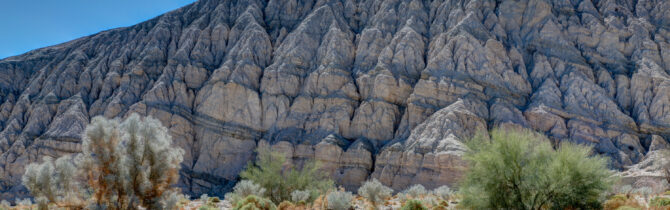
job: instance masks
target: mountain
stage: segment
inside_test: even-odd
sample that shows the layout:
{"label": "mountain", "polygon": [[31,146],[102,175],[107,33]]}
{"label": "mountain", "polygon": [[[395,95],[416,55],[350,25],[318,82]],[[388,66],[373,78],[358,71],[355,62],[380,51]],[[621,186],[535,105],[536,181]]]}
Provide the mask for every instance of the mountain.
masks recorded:
{"label": "mountain", "polygon": [[109,30],[68,42],[0,60],[0,190],[7,196],[25,193],[20,181],[24,166],[45,156],[59,156],[79,152],[82,132],[91,118],[98,115],[122,118],[134,113],[153,116],[169,128],[174,141],[186,151],[179,185],[188,193],[221,194],[235,183],[237,175],[254,156],[257,146],[285,152],[296,165],[308,158],[316,158],[340,185],[352,190],[367,178],[375,178],[398,190],[416,182],[431,187],[444,184],[454,185],[466,163],[460,158],[466,148],[463,143],[478,132],[497,127],[516,129],[524,127],[545,133],[555,142],[569,141],[592,145],[597,153],[610,157],[612,169],[641,168],[637,163],[655,161],[646,157],[653,151],[668,147],[670,133],[670,2],[663,0],[386,0],[202,0],[137,25]]}

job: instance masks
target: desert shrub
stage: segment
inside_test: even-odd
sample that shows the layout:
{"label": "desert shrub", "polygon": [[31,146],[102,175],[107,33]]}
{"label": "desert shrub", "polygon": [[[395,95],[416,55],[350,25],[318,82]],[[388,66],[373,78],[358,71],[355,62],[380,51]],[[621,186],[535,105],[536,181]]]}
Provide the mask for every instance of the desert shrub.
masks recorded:
{"label": "desert shrub", "polygon": [[549,207],[553,209],[578,208],[596,208],[600,206],[599,199],[603,193],[607,191],[613,182],[611,177],[613,173],[607,167],[607,159],[591,155],[592,148],[569,143],[563,142],[557,150],[553,149],[548,139],[541,135],[530,131],[508,131],[496,129],[491,132],[491,138],[480,134],[468,142],[469,150],[464,157],[469,163],[469,168],[461,185],[460,193],[463,197],[461,204],[466,207],[476,209],[538,209],[542,207]]}
{"label": "desert shrub", "polygon": [[631,185],[625,185],[620,187],[619,187],[617,191],[620,194],[628,194],[632,192],[632,190],[633,190]]}
{"label": "desert shrub", "polygon": [[186,199],[184,195],[176,191],[172,191],[164,194],[165,198],[163,198],[161,202],[163,202],[162,204],[165,210],[175,210],[179,209],[179,202],[184,199]]}
{"label": "desert shrub", "polygon": [[243,199],[238,202],[233,209],[236,210],[256,210],[254,209],[263,210],[274,210],[277,208],[273,202],[267,199],[253,195],[250,195]]}
{"label": "desert shrub", "polygon": [[328,209],[337,210],[346,210],[351,209],[353,196],[351,192],[339,191],[332,191],[334,192],[330,192],[327,196],[327,203]]}
{"label": "desert shrub", "polygon": [[287,201],[282,201],[277,207],[278,210],[293,210],[295,208],[295,204],[291,203],[293,202]]}
{"label": "desert shrub", "polygon": [[642,207],[626,206],[622,206],[616,209],[617,210],[640,210],[644,209]]}
{"label": "desert shrub", "polygon": [[102,117],[95,117],[87,127],[82,140],[82,153],[76,156],[74,163],[65,157],[60,158],[55,161],[46,160],[41,164],[32,164],[27,167],[23,179],[24,184],[40,202],[40,207],[53,203],[60,207],[72,207],[72,200],[87,200],[79,194],[79,186],[88,187],[80,190],[90,192],[92,203],[86,207],[94,209],[125,209],[139,205],[148,209],[163,209],[169,196],[164,196],[175,190],[171,186],[179,179],[178,172],[184,151],[173,146],[167,129],[159,121],[149,117],[141,119],[137,114],[133,114],[120,124],[117,120],[109,120]]}
{"label": "desert shrub", "polygon": [[432,193],[439,198],[443,200],[448,201],[453,193],[453,192],[448,186],[444,185],[433,190]]}
{"label": "desert shrub", "polygon": [[229,202],[233,204],[237,203],[240,199],[244,198],[250,195],[255,195],[261,197],[263,197],[266,191],[266,189],[257,184],[250,180],[241,180],[233,187],[233,191],[225,195],[225,199],[229,201]]}
{"label": "desert shrub", "polygon": [[302,191],[300,190],[296,190],[291,193],[291,201],[296,204],[301,205],[307,204],[310,199],[311,195],[309,191],[307,190]]}
{"label": "desert shrub", "polygon": [[439,202],[432,196],[427,196],[422,198],[418,200],[421,201],[424,206],[428,207],[432,207],[437,206]]}
{"label": "desert shrub", "polygon": [[618,194],[611,197],[603,203],[603,209],[608,210],[615,210],[620,208],[621,207],[625,206],[634,207],[638,207],[640,206],[636,199],[632,198],[630,198],[627,196],[622,194]]}
{"label": "desert shrub", "polygon": [[307,190],[311,193],[310,200],[315,199],[318,195],[326,192],[334,186],[334,182],[328,178],[326,172],[320,170],[320,165],[317,161],[309,160],[300,168],[293,166],[284,168],[285,156],[280,153],[260,148],[257,152],[257,159],[254,165],[249,164],[245,170],[240,173],[240,177],[257,183],[267,190],[266,195],[274,202],[279,203],[282,201],[291,199],[291,192],[298,190]]}
{"label": "desert shrub", "polygon": [[69,156],[65,156],[58,158],[55,162],[51,157],[45,156],[42,163],[32,163],[26,166],[24,175],[22,177],[22,183],[31,193],[35,198],[38,204],[38,209],[48,209],[48,205],[59,203],[70,207],[75,204],[63,204],[67,201],[70,201],[73,196],[79,191],[73,180],[73,175],[76,170],[74,164],[69,160]]}
{"label": "desert shrub", "polygon": [[421,196],[423,196],[427,194],[427,191],[423,185],[417,184],[416,184],[404,190],[403,193],[406,196],[408,196],[412,198],[417,198]]}
{"label": "desert shrub", "polygon": [[173,146],[167,129],[157,120],[147,116],[143,121],[137,114],[133,114],[120,124],[115,120],[109,120],[102,117],[95,117],[86,129],[82,145],[82,153],[78,158],[78,165],[80,169],[85,170],[92,188],[94,201],[98,204],[103,204],[111,208],[126,208],[130,205],[134,205],[129,201],[137,200],[141,206],[151,209],[161,209],[161,199],[163,194],[171,190],[170,186],[178,181],[178,173],[184,150]]}
{"label": "desert shrub", "polygon": [[437,205],[432,208],[432,210],[446,210],[449,206],[448,201],[444,200],[442,200],[438,202]]}
{"label": "desert shrub", "polygon": [[657,185],[659,186],[654,188],[657,189],[654,193],[658,193],[663,192],[669,189],[670,189],[670,182],[669,184],[668,180],[664,179]]}
{"label": "desert shrub", "polygon": [[380,182],[376,179],[372,178],[374,179],[364,182],[363,184],[358,190],[358,194],[363,197],[368,201],[375,207],[381,202],[390,197],[393,190],[390,188],[385,186]]}
{"label": "desert shrub", "polygon": [[1,202],[0,200],[0,209],[9,210],[10,206],[11,208],[11,204],[10,202],[6,200],[2,200]]}
{"label": "desert shrub", "polygon": [[638,188],[632,191],[634,192],[632,193],[642,195],[646,200],[651,193],[652,195],[652,189],[649,187],[640,187],[642,188]]}
{"label": "desert shrub", "polygon": [[31,206],[33,205],[32,201],[28,198],[22,199],[17,198],[15,201],[15,204],[21,206]]}
{"label": "desert shrub", "polygon": [[670,198],[662,197],[655,197],[650,200],[650,206],[659,207],[666,207],[670,206]]}
{"label": "desert shrub", "polygon": [[411,199],[406,202],[405,203],[401,208],[401,210],[427,210],[427,208],[422,205],[421,201]]}
{"label": "desert shrub", "polygon": [[198,210],[216,210],[218,209],[209,205],[203,205],[199,207]]}

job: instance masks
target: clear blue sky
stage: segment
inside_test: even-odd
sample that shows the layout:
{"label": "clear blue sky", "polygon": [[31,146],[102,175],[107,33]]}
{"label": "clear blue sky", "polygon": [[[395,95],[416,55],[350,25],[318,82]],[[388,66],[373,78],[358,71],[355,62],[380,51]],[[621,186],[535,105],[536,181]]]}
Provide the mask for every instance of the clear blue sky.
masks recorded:
{"label": "clear blue sky", "polygon": [[0,0],[0,59],[7,57],[24,53],[34,49],[54,45],[109,29],[133,25],[194,2],[196,0]]}

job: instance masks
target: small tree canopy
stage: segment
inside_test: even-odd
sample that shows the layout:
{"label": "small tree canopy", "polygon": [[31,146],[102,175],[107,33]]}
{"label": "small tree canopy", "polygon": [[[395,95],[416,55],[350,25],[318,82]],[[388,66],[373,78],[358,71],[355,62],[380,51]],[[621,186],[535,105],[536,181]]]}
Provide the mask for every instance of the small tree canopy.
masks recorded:
{"label": "small tree canopy", "polygon": [[553,149],[548,139],[540,134],[529,131],[509,131],[496,129],[491,132],[490,140],[486,135],[480,134],[467,143],[470,150],[464,157],[469,163],[469,168],[461,185],[460,192],[463,196],[462,205],[474,209],[539,209],[548,207],[554,209],[583,209],[598,206],[600,195],[609,189],[613,181],[613,172],[607,168],[607,159],[596,155],[591,155],[591,148],[567,142],[562,143],[557,150]]}

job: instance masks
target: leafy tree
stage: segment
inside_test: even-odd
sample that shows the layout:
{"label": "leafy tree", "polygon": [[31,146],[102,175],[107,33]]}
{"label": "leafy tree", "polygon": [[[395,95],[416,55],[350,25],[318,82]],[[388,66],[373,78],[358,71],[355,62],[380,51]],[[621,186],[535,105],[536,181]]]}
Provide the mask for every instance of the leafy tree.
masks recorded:
{"label": "leafy tree", "polygon": [[477,209],[539,209],[544,208],[561,209],[590,208],[599,206],[599,198],[611,185],[613,172],[607,169],[607,158],[591,155],[591,148],[565,142],[561,144],[557,150],[552,149],[551,144],[544,136],[530,131],[509,131],[496,129],[491,132],[490,140],[486,135],[478,135],[468,143],[470,150],[464,157],[469,163],[469,170],[465,176],[460,189],[463,198],[461,203],[466,207]]}
{"label": "leafy tree", "polygon": [[259,184],[266,189],[266,194],[273,202],[278,203],[291,199],[291,193],[298,190],[303,191],[308,191],[311,193],[309,201],[316,199],[321,194],[325,193],[334,186],[334,182],[328,178],[328,176],[324,171],[320,170],[320,165],[317,161],[311,160],[307,161],[301,168],[294,166],[284,166],[286,157],[280,153],[271,151],[267,149],[260,148],[257,152],[257,159],[255,164],[249,164],[246,169],[240,173],[240,177],[254,182]]}

